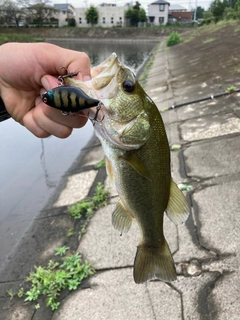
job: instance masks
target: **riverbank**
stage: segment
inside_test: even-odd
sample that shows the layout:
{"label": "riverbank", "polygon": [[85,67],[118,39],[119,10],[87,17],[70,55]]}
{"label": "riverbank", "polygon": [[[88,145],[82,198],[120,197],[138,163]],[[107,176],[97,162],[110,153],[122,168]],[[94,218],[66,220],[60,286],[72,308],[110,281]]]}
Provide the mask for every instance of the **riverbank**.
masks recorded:
{"label": "riverbank", "polygon": [[24,28],[0,28],[0,34],[9,34],[13,33],[22,34],[28,34],[35,38],[52,39],[70,39],[103,40],[118,40],[120,39],[136,41],[136,40],[153,41],[158,41],[161,37],[169,35],[173,31],[177,31],[180,33],[184,33],[193,30],[194,28],[170,28],[165,27],[139,28],[71,28],[67,27],[63,28]]}

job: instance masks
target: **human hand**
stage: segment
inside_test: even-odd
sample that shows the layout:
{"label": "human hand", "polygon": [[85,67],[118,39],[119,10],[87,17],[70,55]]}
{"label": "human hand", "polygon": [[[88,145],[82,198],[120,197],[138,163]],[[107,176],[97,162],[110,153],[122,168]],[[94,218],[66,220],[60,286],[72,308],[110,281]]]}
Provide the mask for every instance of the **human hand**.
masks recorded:
{"label": "human hand", "polygon": [[87,117],[80,113],[79,116],[69,117],[62,115],[60,111],[52,108],[43,103],[41,99],[41,94],[45,91],[57,86],[56,77],[67,72],[60,67],[66,67],[70,72],[79,71],[77,79],[85,81],[90,79],[90,61],[86,53],[69,50],[47,43],[8,43],[0,46],[0,95],[8,112],[15,120],[23,125],[37,137],[43,138],[54,135],[60,138],[67,138],[71,133],[73,128],[79,128],[85,125],[87,121]]}

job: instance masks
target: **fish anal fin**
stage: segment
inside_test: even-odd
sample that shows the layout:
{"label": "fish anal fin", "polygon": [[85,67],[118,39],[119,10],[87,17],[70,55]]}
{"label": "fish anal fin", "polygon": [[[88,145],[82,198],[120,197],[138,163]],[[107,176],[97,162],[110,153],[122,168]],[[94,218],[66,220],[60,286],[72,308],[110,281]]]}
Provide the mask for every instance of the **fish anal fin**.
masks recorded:
{"label": "fish anal fin", "polygon": [[177,225],[182,223],[185,222],[189,215],[189,207],[185,197],[181,191],[173,180],[171,180],[170,192],[169,201],[166,210],[167,215],[171,221]]}
{"label": "fish anal fin", "polygon": [[133,217],[131,215],[124,207],[121,201],[122,200],[119,200],[112,214],[112,224],[114,228],[122,233],[124,232],[125,234],[130,229],[132,222]]}
{"label": "fish anal fin", "polygon": [[136,153],[130,152],[132,153],[128,153],[123,157],[126,162],[139,174],[147,179],[151,181],[149,173],[145,165],[137,155]]}
{"label": "fish anal fin", "polygon": [[137,251],[134,263],[134,279],[135,283],[139,284],[144,282],[153,278],[157,278],[163,281],[172,281],[176,279],[176,272],[174,262],[166,240],[164,240],[161,246],[155,247],[146,246],[143,244],[139,245]]}

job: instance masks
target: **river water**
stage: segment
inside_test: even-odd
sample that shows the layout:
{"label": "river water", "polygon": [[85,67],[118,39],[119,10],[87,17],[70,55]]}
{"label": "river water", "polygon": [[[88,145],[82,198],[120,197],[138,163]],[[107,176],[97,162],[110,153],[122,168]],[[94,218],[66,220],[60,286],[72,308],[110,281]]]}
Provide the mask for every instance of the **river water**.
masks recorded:
{"label": "river water", "polygon": [[[53,194],[62,176],[78,156],[93,134],[93,129],[90,120],[83,128],[73,131],[72,135],[66,139],[58,139],[54,137],[50,137],[46,139],[39,139],[34,136],[23,127],[11,119],[0,123],[0,180],[1,184],[0,193],[0,265],[6,257],[24,234],[26,230],[42,208]],[[90,57],[92,65],[97,65],[106,59],[112,52],[116,52],[120,60],[131,68],[136,71],[152,50],[156,43],[146,42],[126,43],[114,42],[97,43],[91,42],[82,42],[76,41],[52,41],[50,42],[63,47],[86,52]]]}

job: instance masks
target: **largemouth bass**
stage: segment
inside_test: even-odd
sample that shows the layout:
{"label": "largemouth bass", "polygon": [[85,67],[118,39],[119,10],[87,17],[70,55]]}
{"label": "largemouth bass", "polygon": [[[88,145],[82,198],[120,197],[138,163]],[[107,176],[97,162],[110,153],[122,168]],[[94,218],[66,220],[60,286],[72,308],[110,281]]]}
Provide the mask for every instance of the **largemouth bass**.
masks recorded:
{"label": "largemouth bass", "polygon": [[170,149],[163,122],[160,114],[155,104],[144,91],[131,70],[119,62],[117,56],[114,52],[109,58],[98,66],[92,69],[92,80],[85,83],[71,78],[65,79],[66,85],[76,86],[83,90],[86,94],[93,98],[101,101],[102,107],[100,118],[95,117],[95,124],[94,128],[97,136],[101,142],[106,159],[107,172],[111,180],[115,185],[120,199],[112,215],[112,224],[120,233],[127,232],[130,228],[133,219],[137,220],[141,233],[141,240],[138,246],[134,264],[134,279],[136,283],[142,283],[155,277],[165,281],[171,281],[177,278],[174,262],[167,242],[164,236],[163,225],[164,211],[175,224],[183,223],[187,218],[189,210],[185,197],[171,178],[170,163]]}

